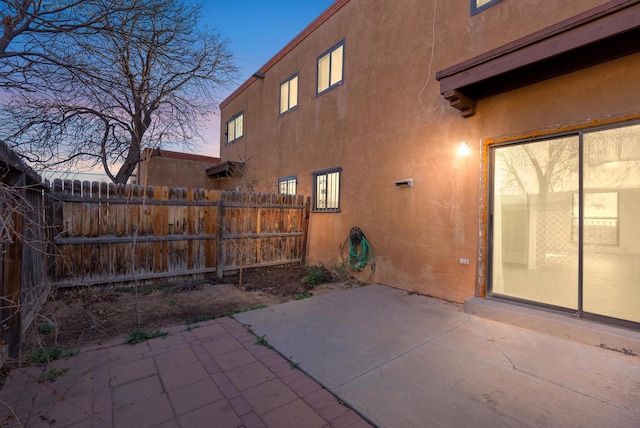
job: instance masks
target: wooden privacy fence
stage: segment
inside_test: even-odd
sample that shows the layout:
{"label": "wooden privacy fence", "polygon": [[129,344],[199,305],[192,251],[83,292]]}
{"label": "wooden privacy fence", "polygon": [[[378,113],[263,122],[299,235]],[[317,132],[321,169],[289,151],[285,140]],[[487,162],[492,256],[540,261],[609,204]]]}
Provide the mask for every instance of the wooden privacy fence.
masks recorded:
{"label": "wooden privacy fence", "polygon": [[304,262],[310,201],[299,195],[251,194],[229,191],[142,186],[55,180],[52,187],[54,243],[57,249],[54,278],[58,286],[105,284],[170,277],[215,273],[220,277],[226,272],[242,268]]}
{"label": "wooden privacy fence", "polygon": [[51,251],[47,226],[46,188],[37,174],[23,163],[5,144],[0,141],[0,367],[7,358],[18,357],[21,340],[44,302],[50,290],[50,284],[47,269],[47,259]]}

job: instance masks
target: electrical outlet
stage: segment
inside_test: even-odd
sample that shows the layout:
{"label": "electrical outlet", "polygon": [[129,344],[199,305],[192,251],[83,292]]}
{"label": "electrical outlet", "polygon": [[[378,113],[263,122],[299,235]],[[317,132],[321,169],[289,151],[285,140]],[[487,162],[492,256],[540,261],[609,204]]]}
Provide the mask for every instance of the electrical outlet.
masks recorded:
{"label": "electrical outlet", "polygon": [[469,258],[460,258],[460,264],[467,265],[471,264],[470,263],[470,262]]}

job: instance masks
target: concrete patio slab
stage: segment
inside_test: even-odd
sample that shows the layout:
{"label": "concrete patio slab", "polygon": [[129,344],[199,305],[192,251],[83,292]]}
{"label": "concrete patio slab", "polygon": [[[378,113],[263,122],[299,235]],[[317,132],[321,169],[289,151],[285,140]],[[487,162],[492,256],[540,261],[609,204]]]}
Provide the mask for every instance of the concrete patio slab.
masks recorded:
{"label": "concrete patio slab", "polygon": [[[640,427],[640,357],[466,314],[461,306],[379,285],[371,286],[312,298],[236,315],[236,319],[248,326],[281,353],[377,426],[396,427],[507,426]],[[626,336],[639,337],[640,333],[625,331]]]}
{"label": "concrete patio slab", "polygon": [[[409,296],[406,291],[374,285],[363,289],[354,289],[270,307],[245,314],[238,314],[235,318],[252,329],[257,336],[262,337],[286,357],[299,364],[306,372],[329,388],[334,388],[410,351],[430,338],[438,336],[469,320],[461,306],[434,299],[426,300],[417,295]],[[318,343],[320,333],[322,346]]]}

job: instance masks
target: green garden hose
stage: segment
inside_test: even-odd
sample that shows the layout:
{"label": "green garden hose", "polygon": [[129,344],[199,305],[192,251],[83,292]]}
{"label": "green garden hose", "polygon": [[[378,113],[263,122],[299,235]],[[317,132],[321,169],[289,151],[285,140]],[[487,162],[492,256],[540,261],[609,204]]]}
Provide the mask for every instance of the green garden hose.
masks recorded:
{"label": "green garden hose", "polygon": [[369,264],[371,268],[371,273],[366,283],[369,283],[375,270],[375,263],[373,250],[369,242],[359,227],[353,227],[350,232],[349,236],[342,245],[341,252],[341,256],[348,243],[349,247],[348,260],[347,258],[348,265],[353,271],[360,272]]}

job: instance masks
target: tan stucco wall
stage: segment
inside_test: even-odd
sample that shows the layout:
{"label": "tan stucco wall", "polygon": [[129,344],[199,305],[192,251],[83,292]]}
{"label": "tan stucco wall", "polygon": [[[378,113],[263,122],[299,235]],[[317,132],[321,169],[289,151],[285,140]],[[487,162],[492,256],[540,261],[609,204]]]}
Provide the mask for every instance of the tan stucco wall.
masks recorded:
{"label": "tan stucco wall", "polygon": [[[246,160],[250,173],[262,180],[264,190],[273,190],[278,177],[298,175],[298,193],[312,195],[312,171],[341,166],[341,213],[315,213],[310,217],[308,262],[333,266],[339,258],[339,249],[352,226],[359,226],[372,244],[377,260],[374,281],[459,302],[473,295],[482,284],[483,216],[485,169],[482,149],[482,140],[577,124],[612,115],[624,116],[640,111],[640,88],[632,82],[640,67],[639,56],[624,58],[480,101],[476,115],[465,119],[441,97],[435,72],[579,13],[605,1],[560,2],[548,0],[533,5],[525,0],[506,0],[470,18],[468,0],[439,1],[434,25],[434,1],[352,0],[240,95],[228,101],[222,110],[222,122],[244,110],[245,136],[235,143],[221,148],[221,160]],[[345,42],[344,84],[319,96],[315,93],[317,57],[344,38]],[[278,85],[295,72],[299,72],[299,108],[279,118],[278,114]],[[460,141],[470,142],[474,152],[463,159],[455,154]],[[395,189],[395,180],[413,178],[414,188]],[[470,265],[460,265],[460,258],[470,258]]]}
{"label": "tan stucco wall", "polygon": [[205,171],[207,167],[212,166],[217,161],[207,162],[196,160],[168,158],[159,156],[155,156],[146,161],[141,162],[140,167],[137,172],[138,176],[138,183],[156,186],[197,188],[203,188],[212,189],[217,188],[214,180],[208,178]]}

